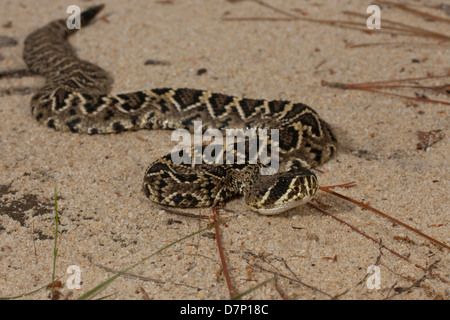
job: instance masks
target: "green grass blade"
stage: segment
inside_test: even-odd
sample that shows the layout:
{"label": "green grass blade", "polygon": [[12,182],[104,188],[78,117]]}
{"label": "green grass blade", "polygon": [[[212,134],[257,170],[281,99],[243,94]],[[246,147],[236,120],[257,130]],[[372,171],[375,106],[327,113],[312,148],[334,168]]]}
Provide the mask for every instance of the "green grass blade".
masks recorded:
{"label": "green grass blade", "polygon": [[232,300],[238,300],[242,298],[244,296],[248,294],[262,286],[263,286],[272,281],[276,278],[274,277],[272,277],[254,286],[247,290],[242,293],[238,294],[239,295],[234,296]]}
{"label": "green grass blade", "polygon": [[55,279],[52,283],[49,283],[37,289],[30,292],[29,292],[15,296],[7,297],[0,297],[0,300],[13,300],[28,296],[38,292],[47,288],[54,283],[54,281],[56,281],[63,278],[66,275],[64,275]]}
{"label": "green grass blade", "polygon": [[207,227],[185,236],[161,248],[155,252],[133,265],[119,272],[108,279],[82,295],[77,300],[82,300],[87,299],[91,297],[110,284],[116,279],[128,271],[132,269],[146,261],[152,257],[169,248],[176,244],[181,242],[198,234],[204,232],[213,228],[219,225],[228,222],[226,221],[220,221]]}

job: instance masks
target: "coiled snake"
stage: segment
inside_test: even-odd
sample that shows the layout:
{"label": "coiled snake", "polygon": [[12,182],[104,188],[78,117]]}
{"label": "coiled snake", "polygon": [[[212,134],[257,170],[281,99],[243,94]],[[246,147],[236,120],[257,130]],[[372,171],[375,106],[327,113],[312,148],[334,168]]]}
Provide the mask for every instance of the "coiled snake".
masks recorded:
{"label": "coiled snake", "polygon": [[[56,130],[90,134],[118,133],[127,130],[150,129],[186,129],[193,132],[193,120],[202,120],[203,130],[211,128],[222,130],[229,128],[241,129],[252,128],[279,129],[280,172],[270,175],[260,175],[261,163],[228,164],[175,164],[169,154],[153,162],[145,172],[143,187],[145,194],[153,201],[164,205],[184,207],[206,207],[219,204],[236,195],[244,195],[246,204],[252,209],[263,214],[276,214],[297,206],[311,199],[318,189],[317,177],[309,170],[327,161],[336,150],[337,142],[328,125],[313,109],[303,104],[284,101],[269,101],[254,99],[243,99],[202,90],[162,88],[123,94],[110,94],[112,81],[107,72],[98,66],[78,58],[67,39],[76,29],[70,30],[63,19],[52,22],[30,34],[25,41],[23,57],[30,70],[46,78],[46,84],[32,97],[31,104],[32,115],[41,123]],[[81,25],[86,26],[104,6],[89,8],[81,14]]]}

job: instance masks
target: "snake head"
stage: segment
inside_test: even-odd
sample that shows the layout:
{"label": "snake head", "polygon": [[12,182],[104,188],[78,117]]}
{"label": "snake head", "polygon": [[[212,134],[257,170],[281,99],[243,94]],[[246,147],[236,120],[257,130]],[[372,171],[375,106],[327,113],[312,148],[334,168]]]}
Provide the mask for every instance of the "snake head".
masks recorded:
{"label": "snake head", "polygon": [[313,198],[318,189],[318,183],[316,175],[307,168],[268,176],[261,176],[257,183],[252,185],[244,191],[246,204],[253,210],[261,214],[268,215],[278,214],[306,203]]}

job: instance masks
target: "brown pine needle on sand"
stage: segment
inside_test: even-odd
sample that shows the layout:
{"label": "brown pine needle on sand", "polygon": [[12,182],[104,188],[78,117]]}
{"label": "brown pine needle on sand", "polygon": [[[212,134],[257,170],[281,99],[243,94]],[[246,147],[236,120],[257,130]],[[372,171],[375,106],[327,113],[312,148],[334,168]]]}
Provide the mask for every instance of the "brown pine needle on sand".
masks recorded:
{"label": "brown pine needle on sand", "polygon": [[445,18],[434,15],[415,9],[411,8],[408,4],[391,2],[392,1],[382,1],[383,4],[386,4],[411,13],[422,17],[426,19],[430,19],[435,21],[439,21],[443,22],[450,23],[450,19]]}
{"label": "brown pine needle on sand", "polygon": [[341,187],[348,188],[357,185],[353,182],[345,184],[333,186],[320,186],[319,189],[323,191],[346,200],[355,204],[361,207],[372,211],[412,231],[440,246],[450,250],[450,246],[425,234],[417,229],[412,227],[405,223],[379,210],[359,201],[336,192],[330,189]]}
{"label": "brown pine needle on sand", "polygon": [[443,278],[438,274],[432,273],[430,269],[419,265],[414,263],[408,258],[394,250],[381,243],[372,237],[343,220],[335,216],[327,211],[312,203],[307,203],[312,207],[316,209],[326,215],[349,227],[353,230],[375,243],[379,245],[382,248],[387,250],[396,256],[404,260],[425,272],[426,272],[431,276],[438,279],[444,283],[450,283],[450,282]]}
{"label": "brown pine needle on sand", "polygon": [[[345,184],[329,186],[320,186],[319,189],[323,191],[351,202],[365,209],[368,209],[414,232],[436,244],[446,249],[450,249],[450,246],[425,234],[422,232],[385,213],[366,204],[331,190],[335,188],[349,188],[355,186],[355,182]],[[361,231],[347,222],[337,217],[316,205],[312,203],[308,203],[308,204],[324,214],[346,225],[358,233],[387,250],[396,256],[406,261],[444,283],[449,284],[450,282],[438,274],[432,272],[431,268],[422,266],[412,262],[410,259],[383,244],[372,237]]]}
{"label": "brown pine needle on sand", "polygon": [[[350,188],[356,186],[356,181],[342,184],[327,186],[319,186],[320,190],[331,194],[353,203],[365,209],[370,210],[395,223],[400,225],[417,234],[446,249],[450,249],[450,246],[429,236],[415,228],[371,206],[341,194],[333,190],[337,188]],[[424,267],[413,262],[407,257],[388,247],[369,235],[353,226],[349,223],[339,218],[318,206],[310,202],[309,205],[324,214],[329,216],[367,238],[389,252],[428,274],[444,283],[450,283],[446,279],[435,273],[428,267]],[[236,290],[233,286],[226,260],[226,257],[223,249],[218,221],[220,221],[217,207],[212,207],[212,215],[215,231],[215,236],[223,271],[230,296],[230,299],[240,298],[242,294],[237,294]],[[165,208],[163,209],[169,213],[195,218],[205,219],[208,216],[198,215],[193,215],[171,210]]]}
{"label": "brown pine needle on sand", "polygon": [[[344,14],[360,17],[362,20],[358,22],[341,20],[322,19],[307,17],[307,13],[302,11],[301,15],[289,12],[268,4],[261,0],[247,0],[253,2],[274,12],[282,15],[285,17],[223,17],[222,21],[304,21],[336,26],[342,28],[358,30],[364,32],[368,32],[366,24],[367,15],[361,14],[357,12],[347,11],[343,11]],[[450,37],[444,34],[405,24],[396,21],[383,18],[383,28],[377,30],[376,32],[394,35],[396,36],[401,35],[413,37],[420,37],[444,41],[450,41]],[[448,19],[442,18],[413,9],[409,9],[399,4],[399,9],[407,10],[424,17],[442,22],[448,22]],[[238,1],[229,1],[232,2],[240,2]]]}
{"label": "brown pine needle on sand", "polygon": [[[232,284],[230,275],[229,274],[228,267],[226,262],[226,258],[224,253],[221,241],[221,237],[220,232],[219,225],[216,224],[215,228],[216,240],[219,253],[222,265],[223,272],[226,280],[227,286],[229,291],[230,299],[234,299],[236,295],[236,291]],[[215,223],[220,220],[220,218],[218,214],[218,210],[216,206],[212,206],[212,210],[214,222]]]}
{"label": "brown pine needle on sand", "polygon": [[449,94],[450,90],[450,86],[447,84],[433,86],[410,85],[396,84],[392,83],[404,83],[429,79],[450,78],[450,74],[436,76],[432,75],[424,77],[397,79],[393,79],[360,83],[352,83],[330,82],[322,80],[321,85],[323,86],[347,90],[347,89],[360,90],[384,94],[403,98],[405,99],[438,104],[450,105],[450,102],[428,98],[423,96],[408,96],[383,90],[378,89],[387,89],[410,88],[426,90],[430,90],[444,94]]}

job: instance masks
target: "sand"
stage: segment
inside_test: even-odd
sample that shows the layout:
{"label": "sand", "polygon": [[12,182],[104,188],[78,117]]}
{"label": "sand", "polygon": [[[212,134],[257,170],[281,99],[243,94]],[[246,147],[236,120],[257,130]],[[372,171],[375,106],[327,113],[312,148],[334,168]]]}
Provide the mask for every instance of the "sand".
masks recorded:
{"label": "sand", "polygon": [[[448,44],[437,45],[438,40],[383,34],[384,18],[449,35],[449,23],[431,21],[392,7],[383,6],[381,30],[367,32],[298,20],[226,21],[222,18],[243,17],[288,18],[252,1],[177,1],[111,0],[95,23],[70,39],[80,56],[107,69],[115,79],[113,92],[125,92],[158,87],[192,87],[246,97],[296,100],[310,105],[330,123],[340,143],[338,154],[316,172],[322,186],[356,181],[356,187],[336,191],[375,207],[441,241],[450,244],[449,177],[449,120],[448,105],[406,100],[402,98],[362,91],[337,89],[321,86],[321,80],[352,83],[443,74],[450,71],[450,50]],[[176,143],[170,141],[170,131],[144,131],[103,136],[90,136],[56,132],[40,125],[31,117],[29,105],[31,94],[12,88],[29,87],[31,91],[44,83],[40,76],[0,79],[0,244],[0,297],[10,297],[33,291],[49,283],[52,279],[55,228],[54,207],[54,189],[58,194],[59,228],[55,276],[61,277],[60,298],[74,299],[109,277],[169,244],[208,225],[208,221],[178,216],[165,212],[146,198],[141,188],[145,167],[160,156],[169,152]],[[450,266],[448,250],[374,213],[322,192],[318,198],[320,206],[373,238],[374,242],[341,223],[309,206],[300,207],[278,216],[261,216],[247,208],[242,197],[227,203],[223,217],[230,220],[220,227],[222,243],[235,292],[243,292],[268,279],[272,280],[248,294],[243,299],[392,299],[450,299]],[[97,296],[114,299],[229,299],[229,295],[213,229],[179,243],[148,260],[114,282]],[[33,30],[56,18],[67,17],[66,10],[71,1],[4,1],[0,2],[0,34],[17,39],[18,45],[1,47],[0,71],[25,68],[22,58],[23,40]],[[360,21],[341,12],[347,10],[365,15],[369,1],[272,1],[266,0],[268,4],[300,17]],[[419,131],[441,130],[445,137],[425,150],[417,148]],[[74,265],[81,271],[81,289],[69,289],[67,268]],[[370,265],[377,265],[380,277],[379,289],[367,285],[376,273],[366,273]],[[414,96],[417,91],[448,102],[450,96],[409,89],[398,93]],[[397,42],[398,44],[351,48],[349,44]],[[49,299],[50,290],[41,290],[26,299]],[[448,78],[426,81],[427,85],[448,84]],[[443,11],[428,9],[430,13],[449,19]],[[198,209],[196,214],[211,214],[211,209]],[[398,253],[402,258],[382,247],[378,242]],[[94,2],[80,1],[82,9]]]}

